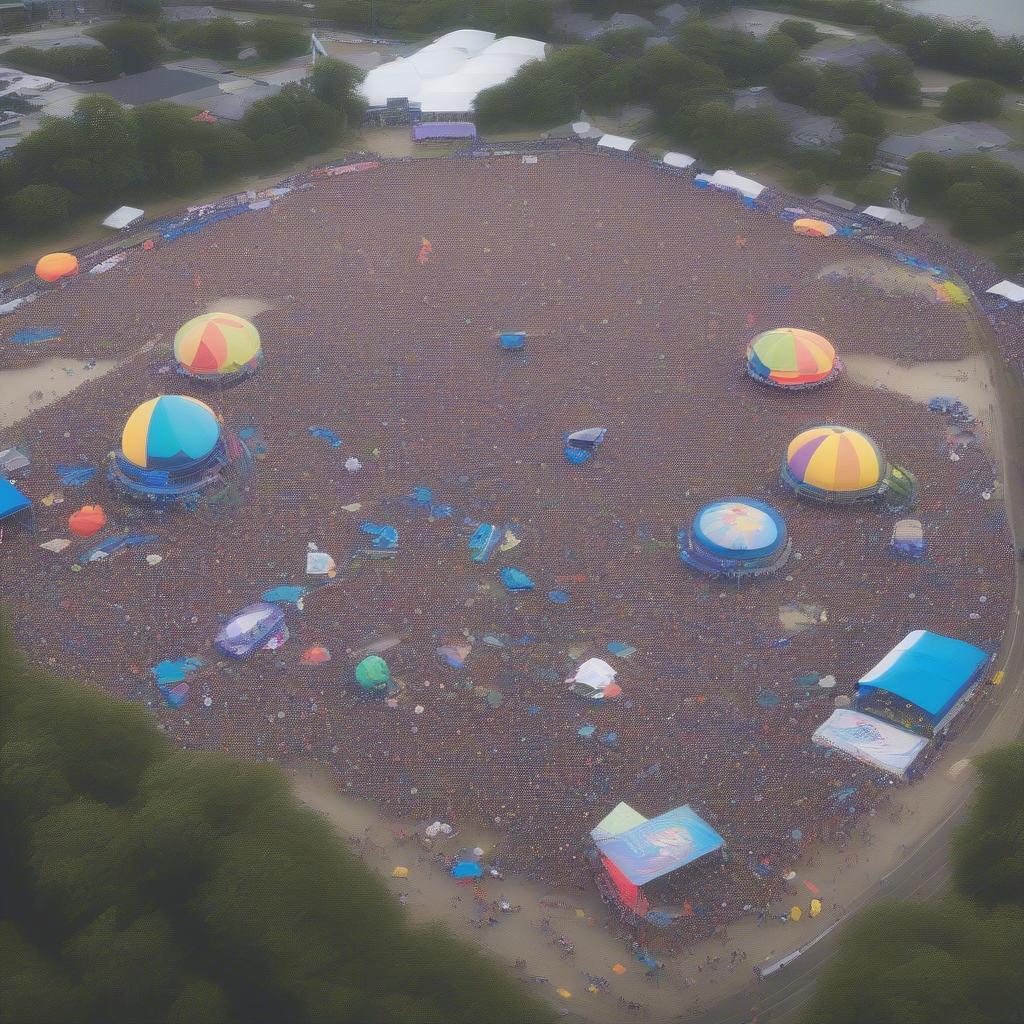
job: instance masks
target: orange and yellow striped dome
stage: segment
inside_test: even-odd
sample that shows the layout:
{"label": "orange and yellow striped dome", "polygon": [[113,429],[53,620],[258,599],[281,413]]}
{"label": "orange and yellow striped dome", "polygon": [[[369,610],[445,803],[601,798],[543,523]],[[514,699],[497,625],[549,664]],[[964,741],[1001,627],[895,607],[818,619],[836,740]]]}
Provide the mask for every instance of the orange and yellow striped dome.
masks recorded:
{"label": "orange and yellow striped dome", "polygon": [[842,426],[824,425],[808,429],[793,439],[788,447],[786,459],[788,471],[796,482],[826,492],[838,493],[863,491],[878,486],[887,467],[884,458],[876,443],[864,433]]}
{"label": "orange and yellow striped dome", "polygon": [[211,313],[194,318],[182,326],[175,335],[174,354],[179,366],[188,374],[199,377],[217,378],[239,373],[251,366],[261,355],[261,342],[258,330],[248,321],[231,313]]}

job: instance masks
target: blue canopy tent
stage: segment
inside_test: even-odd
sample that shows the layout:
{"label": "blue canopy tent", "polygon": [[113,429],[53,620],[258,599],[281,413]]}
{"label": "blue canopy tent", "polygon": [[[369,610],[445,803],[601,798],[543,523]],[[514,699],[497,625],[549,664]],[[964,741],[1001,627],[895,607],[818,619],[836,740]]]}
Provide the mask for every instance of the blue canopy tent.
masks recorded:
{"label": "blue canopy tent", "polygon": [[969,643],[919,629],[911,632],[874,667],[859,680],[856,686],[856,705],[858,709],[920,734],[931,736],[942,732],[970,696],[988,660],[986,652]]}
{"label": "blue canopy tent", "polygon": [[8,519],[12,522],[20,525],[30,532],[34,532],[34,520],[31,501],[15,486],[5,479],[0,478],[0,528],[6,525]]}

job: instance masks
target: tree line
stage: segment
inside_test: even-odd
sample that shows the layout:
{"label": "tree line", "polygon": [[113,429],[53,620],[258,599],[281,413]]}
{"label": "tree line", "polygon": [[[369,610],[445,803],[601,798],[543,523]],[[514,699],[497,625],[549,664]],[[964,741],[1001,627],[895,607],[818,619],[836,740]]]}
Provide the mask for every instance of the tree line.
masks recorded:
{"label": "tree line", "polygon": [[555,1016],[492,962],[439,927],[414,927],[381,880],[340,841],[324,819],[298,806],[278,767],[245,763],[222,754],[185,752],[172,746],[146,711],[30,666],[4,634],[0,640],[0,1013],[5,1024],[265,1024],[316,1022],[364,1024],[544,1024]]}
{"label": "tree line", "polygon": [[842,931],[837,958],[819,977],[815,996],[804,1018],[806,1024],[909,1024],[913,1022],[946,1021],[961,1024],[1021,1024],[1024,1020],[1024,972],[1021,968],[1024,939],[1024,743],[992,752],[976,761],[980,782],[965,824],[957,831],[952,848],[954,891],[938,902],[886,901],[861,914]]}
{"label": "tree line", "polygon": [[391,34],[411,38],[446,29],[469,28],[491,31],[503,35],[522,35],[530,37],[550,38],[553,18],[552,5],[546,0],[418,0],[316,0],[316,16],[362,32]]}
{"label": "tree line", "polygon": [[279,94],[252,103],[237,125],[196,121],[197,110],[165,102],[148,104],[126,110],[112,98],[99,94],[82,97],[70,118],[46,117],[38,129],[24,137],[0,163],[0,207],[4,210],[11,237],[23,237],[67,223],[69,218],[93,210],[107,210],[133,197],[183,194],[232,176],[274,166],[330,147],[343,138],[350,124],[359,125],[364,105],[355,92],[361,73],[345,63],[320,58],[305,83],[286,85]]}
{"label": "tree line", "polygon": [[176,23],[126,19],[106,23],[87,29],[86,33],[102,45],[71,46],[43,49],[26,46],[13,47],[0,55],[0,62],[20,70],[74,82],[100,82],[151,69],[178,51],[234,59],[245,44],[252,44],[260,58],[279,60],[299,55],[309,49],[309,34],[290,21],[268,18],[257,19],[247,26],[240,25],[232,19],[224,17],[202,22]]}

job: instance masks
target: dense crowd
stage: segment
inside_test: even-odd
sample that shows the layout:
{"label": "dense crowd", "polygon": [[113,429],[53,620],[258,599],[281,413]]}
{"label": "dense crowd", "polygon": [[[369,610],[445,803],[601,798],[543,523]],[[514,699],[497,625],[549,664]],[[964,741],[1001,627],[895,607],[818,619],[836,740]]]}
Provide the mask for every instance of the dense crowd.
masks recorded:
{"label": "dense crowd", "polygon": [[[857,816],[892,790],[888,778],[811,745],[811,733],[862,674],[914,627],[957,636],[995,653],[1008,615],[1012,559],[997,470],[983,433],[965,438],[922,404],[841,379],[814,391],[782,395],[744,375],[744,345],[755,332],[783,324],[818,330],[844,351],[910,361],[962,359],[978,344],[962,307],[882,290],[828,268],[879,257],[858,240],[799,238],[784,221],[633,162],[578,153],[394,163],[331,179],[151,251],[136,250],[110,274],[75,279],[4,318],[3,331],[57,323],[64,337],[52,353],[127,359],[118,369],[5,432],[0,445],[25,443],[34,464],[21,486],[36,503],[37,538],[6,533],[0,551],[0,586],[29,655],[118,695],[148,703],[179,743],[260,758],[328,763],[341,786],[396,814],[429,822],[482,816],[494,828],[501,870],[585,885],[584,839],[619,799],[650,816],[688,802],[726,838],[728,852],[671,876],[653,900],[688,906],[695,933],[765,906],[794,862],[818,839],[842,842]],[[159,518],[114,501],[101,468],[136,402],[176,390],[207,400],[256,452],[255,476],[230,500]],[[828,421],[862,428],[917,478],[930,557],[921,564],[894,561],[888,549],[894,519],[879,506],[832,510],[799,502],[778,485],[786,443],[803,428]],[[675,534],[705,502],[733,494],[772,502],[787,520],[796,553],[779,575],[736,585],[693,576],[676,557]],[[226,297],[257,302],[266,360],[258,376],[231,389],[204,392],[170,369],[170,340],[180,324]],[[278,583],[310,585],[302,610],[288,609],[289,641],[280,649],[229,662],[211,644],[224,618]],[[84,502],[104,505],[116,531],[157,533],[158,542],[74,569],[87,540],[56,556],[36,545],[66,534],[67,515]],[[569,695],[563,681],[592,654],[614,663],[624,695],[600,707]],[[364,698],[352,682],[353,664],[369,649],[383,654],[402,690],[393,702]],[[149,672],[159,660],[199,657],[186,706],[166,709]],[[480,566],[471,562],[466,540],[479,521],[507,527],[520,543]],[[562,434],[591,425],[609,428],[595,458],[577,468],[562,457]],[[358,525],[366,519],[398,527],[395,559],[349,557],[368,544]],[[304,573],[308,543],[332,554],[340,571],[324,585]],[[83,488],[59,487],[54,466],[84,461],[101,469]],[[497,575],[508,564],[535,580],[533,592],[508,594]],[[441,663],[434,650],[454,641],[473,645],[462,671]],[[510,328],[528,332],[522,353],[501,352],[495,335]],[[438,515],[403,498],[416,487],[431,487]],[[324,665],[301,665],[301,651],[317,643],[333,653]],[[333,429],[343,446],[333,449],[309,427]],[[779,611],[810,610],[795,628]],[[626,658],[607,653],[616,641],[636,649]],[[816,687],[813,676],[835,675],[836,689]],[[429,261],[416,262],[423,237],[433,244]],[[880,228],[880,245],[909,244]],[[964,274],[951,247],[943,264]]]}

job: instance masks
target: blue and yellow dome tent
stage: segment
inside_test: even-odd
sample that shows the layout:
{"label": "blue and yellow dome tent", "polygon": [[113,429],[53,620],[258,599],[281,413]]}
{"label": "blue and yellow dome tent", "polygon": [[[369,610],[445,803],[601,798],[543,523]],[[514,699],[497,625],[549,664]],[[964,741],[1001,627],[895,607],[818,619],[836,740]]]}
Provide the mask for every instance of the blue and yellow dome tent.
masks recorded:
{"label": "blue and yellow dome tent", "polygon": [[166,395],[145,401],[132,412],[123,428],[120,451],[112,453],[108,470],[108,478],[116,490],[128,499],[146,504],[171,505],[191,501],[227,485],[226,472],[236,463],[249,461],[242,441],[225,429],[215,413],[204,403],[188,396]]}

